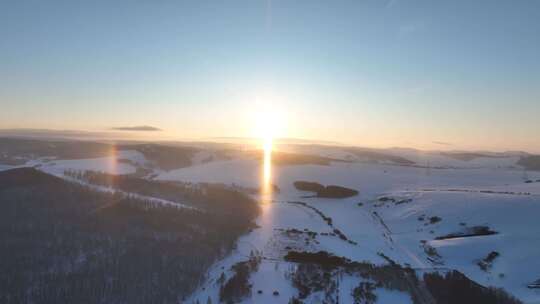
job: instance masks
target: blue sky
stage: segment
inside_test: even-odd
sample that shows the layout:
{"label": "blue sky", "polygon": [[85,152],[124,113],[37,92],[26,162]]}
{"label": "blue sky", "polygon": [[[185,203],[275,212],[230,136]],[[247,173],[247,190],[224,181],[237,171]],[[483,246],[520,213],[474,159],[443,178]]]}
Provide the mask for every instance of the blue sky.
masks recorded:
{"label": "blue sky", "polygon": [[[521,149],[539,151],[540,111],[540,1],[213,1],[21,1],[0,1],[0,105],[0,128],[37,128],[103,130],[116,126],[150,125],[162,128],[165,135],[180,138],[198,138],[218,136],[252,136],[256,117],[262,111],[270,111],[279,117],[279,136],[331,140],[367,146],[408,146],[424,148],[487,149]],[[441,145],[434,142],[445,142],[452,145]]]}

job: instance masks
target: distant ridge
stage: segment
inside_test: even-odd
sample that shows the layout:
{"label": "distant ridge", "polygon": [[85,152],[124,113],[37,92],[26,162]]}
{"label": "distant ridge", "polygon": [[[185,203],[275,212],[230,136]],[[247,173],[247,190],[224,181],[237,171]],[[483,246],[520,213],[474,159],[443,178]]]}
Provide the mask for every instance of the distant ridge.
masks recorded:
{"label": "distant ridge", "polygon": [[[338,142],[333,141],[317,140],[306,139],[294,138],[276,138],[272,140],[276,144],[313,144],[328,145],[332,145],[343,146],[343,144]],[[259,141],[262,139],[254,137],[212,137],[208,140],[214,140],[235,143],[247,143]]]}
{"label": "distant ridge", "polygon": [[153,132],[157,131],[161,131],[163,130],[156,127],[146,125],[142,125],[140,126],[129,126],[115,127],[111,128],[111,130],[124,131],[144,131],[142,132],[148,131]]}
{"label": "distant ridge", "polygon": [[[0,129],[0,138],[21,138],[45,141],[53,140],[58,141],[80,140],[101,142],[120,143],[157,143],[165,145],[221,145],[225,144],[236,145],[252,144],[260,142],[261,138],[249,137],[215,137],[194,139],[150,138],[138,137],[137,134],[146,134],[146,132],[127,132],[123,131],[124,127],[119,127],[123,130],[116,130],[110,129],[102,131],[66,130],[42,129],[22,128]],[[517,156],[524,157],[530,155],[539,155],[538,150],[536,153],[517,150],[509,150],[493,151],[477,149],[466,150],[458,149],[422,149],[398,146],[384,147],[372,147],[357,145],[346,144],[334,141],[317,140],[296,138],[276,138],[273,142],[277,145],[317,145],[344,148],[351,148],[368,150],[380,152],[386,151],[391,152],[397,151],[431,153],[468,153],[492,155],[503,157],[506,156]],[[135,128],[140,129],[155,128],[151,126],[136,126],[134,127],[125,127],[131,129]],[[149,132],[153,134],[162,132]]]}

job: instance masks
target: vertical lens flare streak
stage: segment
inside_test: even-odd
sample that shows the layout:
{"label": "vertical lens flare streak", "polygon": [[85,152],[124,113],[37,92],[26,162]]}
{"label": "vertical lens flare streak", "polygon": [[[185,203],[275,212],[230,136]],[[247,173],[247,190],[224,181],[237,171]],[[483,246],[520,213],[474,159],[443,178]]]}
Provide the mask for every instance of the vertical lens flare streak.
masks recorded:
{"label": "vertical lens flare streak", "polygon": [[272,192],[273,188],[272,181],[272,137],[264,138],[263,149],[262,179],[261,192],[262,203],[267,203],[271,202],[272,198]]}
{"label": "vertical lens flare streak", "polygon": [[117,146],[113,146],[110,151],[109,154],[110,160],[109,160],[107,165],[109,170],[112,174],[119,174],[118,161],[118,151],[116,147]]}

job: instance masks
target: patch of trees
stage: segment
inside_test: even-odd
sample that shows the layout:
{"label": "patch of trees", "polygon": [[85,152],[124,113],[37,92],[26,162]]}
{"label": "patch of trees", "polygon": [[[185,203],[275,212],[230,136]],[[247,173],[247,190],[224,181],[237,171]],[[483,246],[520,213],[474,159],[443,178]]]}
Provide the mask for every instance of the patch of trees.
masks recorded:
{"label": "patch of trees", "polygon": [[540,171],[540,155],[529,155],[527,156],[521,157],[517,164],[524,167],[525,169],[530,170],[536,170]]}
{"label": "patch of trees", "polygon": [[316,264],[326,268],[331,268],[348,266],[352,262],[348,259],[343,257],[339,257],[331,254],[325,251],[314,252],[309,252],[289,251],[284,257],[285,260],[290,262]]}
{"label": "patch of trees", "polygon": [[378,201],[383,202],[392,202],[396,205],[407,203],[414,201],[410,198],[397,199],[392,197],[383,196],[383,197],[378,198]]}
{"label": "patch of trees", "polygon": [[[313,242],[313,243],[317,244],[321,244],[320,243],[317,239],[317,237],[318,233],[307,229],[301,230],[295,228],[289,229],[281,229],[277,228],[276,231],[280,231],[282,234],[284,236],[295,241],[299,241],[303,240],[306,246]],[[285,249],[290,250],[291,248],[290,246],[286,246]]]}
{"label": "patch of trees", "polygon": [[[311,293],[323,291],[327,298],[331,298],[331,295],[336,291],[337,285],[334,279],[333,269],[327,268],[313,267],[313,265],[307,264],[299,264],[295,272],[292,274],[291,278],[293,286],[298,290],[298,300],[306,299]],[[331,299],[327,302],[332,303]]]}
{"label": "patch of trees", "polygon": [[303,304],[304,302],[297,298],[297,297],[293,297],[289,300],[288,304]]}
{"label": "patch of trees", "polygon": [[437,240],[441,240],[457,238],[469,237],[480,236],[484,236],[497,234],[498,232],[490,229],[488,226],[475,226],[471,227],[466,227],[463,231],[452,233],[434,238]]}
{"label": "patch of trees", "polygon": [[[311,293],[320,289],[325,291],[327,298],[332,298],[332,293],[334,289],[320,288],[329,282],[333,282],[335,278],[332,274],[343,272],[353,275],[357,275],[375,282],[378,287],[408,292],[418,298],[422,298],[421,292],[417,290],[419,285],[414,271],[409,268],[404,268],[392,261],[388,264],[379,266],[366,262],[356,262],[344,257],[335,256],[327,252],[322,251],[314,253],[310,252],[303,252],[291,251],[285,256],[285,260],[299,264],[293,278],[301,278],[305,280],[292,283],[299,287],[299,296],[307,297]],[[414,303],[424,303],[420,301]]]}
{"label": "patch of trees", "polygon": [[432,225],[438,223],[442,221],[442,218],[438,216],[435,216],[427,217],[426,214],[422,214],[417,218],[419,222],[420,221],[426,221],[424,224],[424,226]]}
{"label": "patch of trees", "polygon": [[[307,297],[311,292],[324,289],[324,285],[333,281],[332,274],[343,272],[353,275],[357,275],[374,283],[376,287],[407,292],[411,297],[414,304],[434,303],[438,304],[463,303],[501,303],[516,304],[521,302],[505,292],[501,289],[487,288],[472,281],[458,271],[452,271],[443,276],[437,273],[427,273],[420,279],[414,270],[408,267],[404,267],[390,260],[387,265],[376,265],[366,262],[356,262],[344,257],[339,257],[323,251],[317,252],[305,252],[291,251],[283,258],[287,261],[299,264],[293,278],[293,284],[299,289],[299,299]],[[364,286],[356,292],[365,291],[365,297],[370,298],[368,286]]]}
{"label": "patch of trees", "polygon": [[427,288],[430,292],[438,304],[470,303],[481,304],[517,304],[522,302],[508,294],[501,289],[491,288],[487,288],[480,285],[471,280],[461,273],[457,271],[451,271],[443,275],[436,273],[428,273],[424,274],[423,279]]}
{"label": "patch of trees", "polygon": [[333,222],[332,218],[327,216],[318,209],[304,202],[294,201],[290,201],[288,203],[290,204],[294,204],[303,206],[312,210],[316,213],[326,222],[328,226],[333,227]]}
{"label": "patch of trees", "polygon": [[345,198],[354,196],[358,195],[358,191],[356,190],[340,186],[330,185],[329,185],[325,187],[324,191],[316,193],[318,197],[329,198]]}
{"label": "patch of trees", "polygon": [[439,222],[442,221],[442,218],[438,216],[433,216],[429,218],[429,222],[430,224],[434,224]]}
{"label": "patch of trees", "polygon": [[226,214],[229,218],[234,217],[239,222],[244,223],[256,217],[260,213],[259,205],[253,199],[241,192],[232,188],[217,184],[198,184],[196,185],[176,182],[156,181],[129,176],[108,174],[92,171],[66,171],[65,174],[71,177],[81,180],[90,184],[109,187],[127,192],[158,198],[180,203],[213,213]]}
{"label": "patch of trees", "polygon": [[20,165],[25,163],[27,159],[42,157],[53,157],[57,159],[82,159],[112,156],[119,150],[134,150],[143,154],[147,160],[157,167],[166,170],[172,170],[187,167],[192,165],[192,157],[201,150],[195,147],[183,146],[171,146],[152,144],[118,145],[85,141],[70,140],[60,141],[49,141],[29,139],[7,138],[0,138],[0,163],[15,165]]}
{"label": "patch of trees", "polygon": [[500,254],[496,251],[492,251],[485,257],[479,261],[478,260],[477,264],[483,271],[487,271],[491,269],[494,261]]}
{"label": "patch of trees", "polygon": [[302,235],[304,234],[313,239],[315,239],[318,234],[317,232],[312,231],[308,229],[300,230],[295,228],[285,229],[281,229],[277,228],[276,230],[284,232],[285,234],[289,236],[296,235]]}
{"label": "patch of trees", "polygon": [[395,164],[404,165],[414,165],[415,162],[400,156],[392,155],[383,153],[373,150],[362,148],[349,148],[344,151],[346,151],[357,156],[358,157],[374,163],[385,162],[390,162]]}
{"label": "patch of trees", "polygon": [[158,167],[166,171],[187,167],[192,165],[192,159],[195,154],[200,151],[198,148],[182,146],[169,146],[154,144],[142,144],[138,145],[130,145],[120,146],[119,149],[128,150],[135,150],[143,154],[147,160],[151,162]]}
{"label": "patch of trees", "polygon": [[458,160],[465,161],[469,161],[473,160],[477,158],[503,158],[507,156],[503,155],[485,154],[480,153],[468,152],[441,152],[441,155]]}
{"label": "patch of trees", "polygon": [[327,224],[327,225],[333,229],[333,233],[321,233],[321,235],[329,235],[338,236],[340,239],[349,243],[352,245],[357,245],[357,242],[356,242],[352,240],[348,239],[348,237],[338,229],[333,227],[333,222],[332,218],[328,217],[318,209],[304,202],[291,201],[287,202],[290,204],[294,204],[303,206],[312,210],[320,216]]}
{"label": "patch of trees", "polygon": [[304,191],[314,192],[318,193],[319,192],[324,191],[324,186],[321,184],[316,182],[300,181],[295,181],[293,185],[294,185],[297,190]]}
{"label": "patch of trees", "polygon": [[436,248],[428,244],[427,241],[423,240],[421,241],[424,251],[428,257],[428,260],[432,263],[436,265],[443,265],[444,263],[442,258],[436,249]]}
{"label": "patch of trees", "polygon": [[[334,162],[344,162],[346,161],[321,156],[305,154],[296,153],[276,152],[272,152],[272,164],[277,166],[296,165],[316,165],[327,166]],[[257,156],[261,157],[260,154]]]}
{"label": "patch of trees", "polygon": [[359,285],[352,290],[352,295],[355,304],[372,304],[376,303],[377,299],[376,293],[375,295],[374,292],[377,286],[374,283],[370,282],[361,282]]}
{"label": "patch of trees", "polygon": [[236,263],[232,266],[232,270],[234,273],[220,289],[220,302],[225,303],[235,303],[239,302],[246,297],[251,295],[252,286],[249,282],[250,275],[258,270],[259,265],[261,261],[261,257],[253,254],[253,251],[250,256],[249,260]]}
{"label": "patch of trees", "polygon": [[412,202],[414,200],[410,198],[403,198],[405,199],[401,199],[395,202],[395,205],[398,205]]}
{"label": "patch of trees", "polygon": [[358,191],[356,190],[344,187],[333,185],[324,186],[324,185],[315,182],[301,181],[295,181],[294,185],[297,190],[303,191],[316,192],[316,197],[325,198],[346,198],[358,195]]}
{"label": "patch of trees", "polygon": [[0,163],[11,165],[22,165],[29,159],[41,157],[52,157],[60,159],[78,159],[104,157],[114,155],[114,145],[84,141],[46,141],[29,139],[9,138],[0,138]]}
{"label": "patch of trees", "polygon": [[30,168],[23,168],[0,172],[0,295],[0,303],[55,303],[177,303],[186,297],[203,281],[207,269],[216,261],[232,250],[237,238],[251,227],[249,219],[240,222],[224,213],[202,212],[184,208],[169,207],[136,198],[128,195],[97,192],[87,187],[65,181]]}

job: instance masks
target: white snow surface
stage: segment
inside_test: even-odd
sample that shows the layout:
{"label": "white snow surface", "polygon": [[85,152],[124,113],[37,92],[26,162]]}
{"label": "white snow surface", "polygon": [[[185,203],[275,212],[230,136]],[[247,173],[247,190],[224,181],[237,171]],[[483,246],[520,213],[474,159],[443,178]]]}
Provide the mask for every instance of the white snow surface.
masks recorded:
{"label": "white snow surface", "polygon": [[[284,303],[298,294],[287,277],[295,265],[281,260],[286,251],[285,247],[311,251],[323,250],[358,261],[366,260],[376,264],[386,263],[376,253],[381,252],[402,264],[424,271],[434,271],[438,269],[456,269],[482,285],[500,287],[527,303],[540,302],[540,293],[525,286],[540,277],[540,223],[537,219],[540,212],[540,183],[524,184],[523,171],[506,165],[507,158],[489,158],[489,162],[502,159],[502,165],[491,164],[468,168],[431,169],[391,165],[358,163],[333,163],[329,166],[312,165],[292,166],[273,166],[272,171],[272,183],[279,187],[280,192],[273,195],[273,202],[262,206],[263,212],[258,221],[259,228],[241,238],[236,251],[215,265],[208,275],[209,279],[195,293],[190,300],[200,300],[203,304],[210,296],[214,304],[218,301],[219,287],[214,281],[223,272],[227,272],[234,263],[246,260],[251,250],[259,251],[264,258],[259,270],[250,277],[253,293],[243,303]],[[235,159],[207,163],[160,174],[157,179],[190,182],[209,182],[258,188],[261,184],[262,165],[253,159]],[[343,199],[305,198],[306,193],[296,190],[292,183],[298,180],[315,181],[326,185],[331,184],[354,188],[360,192],[359,196]],[[500,233],[495,235],[437,241],[435,237],[459,231],[464,227],[460,223],[470,226],[485,225]],[[331,228],[312,210],[288,201],[303,201],[333,219],[334,225],[358,245],[353,245],[336,237],[319,235],[323,232],[331,232]],[[378,288],[378,303],[410,303],[409,295]],[[316,242],[304,243],[303,238],[295,239],[278,230],[292,228],[317,232]],[[489,271],[482,271],[476,263],[492,251],[500,253]],[[427,240],[426,244],[435,248],[440,256],[440,264],[432,263],[425,252],[420,240]],[[409,198],[410,202],[399,204],[377,201],[382,195],[398,200]],[[425,214],[426,219],[433,216],[443,218],[439,223],[425,225],[429,220],[419,221],[418,217]],[[540,179],[540,172],[528,172],[530,179]],[[280,294],[278,298],[271,294],[276,289]],[[349,294],[355,283],[351,283],[350,289],[342,292]],[[308,303],[318,303],[313,299]],[[258,294],[260,288],[264,293]]]}
{"label": "white snow surface", "polygon": [[[376,253],[381,252],[399,263],[424,271],[457,269],[481,285],[500,287],[527,303],[540,303],[540,291],[527,288],[527,284],[540,278],[540,182],[525,183],[523,170],[515,166],[518,156],[496,157],[480,157],[466,162],[435,153],[420,154],[417,150],[404,150],[387,151],[414,161],[421,166],[429,163],[429,168],[383,164],[334,162],[329,166],[309,165],[272,166],[272,182],[280,191],[272,195],[271,202],[261,205],[262,211],[257,223],[260,227],[238,239],[236,250],[216,263],[209,271],[206,279],[186,303],[197,300],[205,304],[209,296],[213,303],[219,303],[219,285],[215,281],[223,272],[230,276],[232,264],[247,260],[251,251],[260,253],[263,258],[258,270],[251,275],[252,293],[243,303],[286,303],[291,297],[299,295],[288,277],[297,265],[283,261],[283,257],[290,248],[309,251],[325,251],[357,261],[367,261],[377,264],[387,263]],[[210,160],[212,153],[201,151],[193,159],[194,166],[165,172],[155,169],[156,180],[221,183],[249,188],[261,187],[263,166],[257,159],[238,157],[231,160]],[[130,174],[136,171],[136,166],[146,166],[147,162],[143,155],[136,151],[119,151],[116,156],[78,160],[35,160],[28,162],[25,166],[36,166],[46,172],[61,176],[65,170],[90,170],[116,174]],[[308,193],[296,190],[292,183],[299,180],[312,181],[327,185],[338,185],[358,190],[360,194],[352,198],[340,199],[307,198]],[[485,225],[499,233],[494,235],[439,240],[435,237],[461,231],[466,227]],[[378,288],[376,292],[379,303],[412,303],[408,294]],[[358,277],[344,277],[341,282],[340,298],[350,300],[350,292],[361,281]],[[309,153],[341,159],[352,159],[351,155],[338,149],[321,149],[312,147]],[[283,230],[294,229],[318,232],[316,238],[306,243],[305,236],[289,236]],[[500,253],[487,271],[481,270],[477,263],[493,251]],[[353,244],[331,235],[320,235],[332,232],[333,228],[339,229]],[[333,220],[334,227],[330,227],[311,207],[315,208]],[[434,248],[440,257],[434,259],[429,257],[424,249],[428,246]],[[527,179],[540,181],[540,172],[527,172]],[[391,201],[380,201],[381,196],[398,200],[410,199],[401,205]],[[320,303],[320,295],[314,294],[304,303]],[[438,223],[428,223],[433,215],[442,218]],[[303,201],[308,207],[289,202]],[[0,171],[12,168],[1,164]],[[272,295],[273,291],[279,291],[279,296]]]}
{"label": "white snow surface", "polygon": [[[128,174],[135,173],[136,168],[133,164],[144,164],[146,163],[146,161],[141,153],[137,151],[127,150],[117,151],[116,155],[105,157],[87,159],[65,160],[50,160],[44,161],[39,159],[30,161],[24,166],[38,166],[43,171],[56,175],[63,174],[64,171],[68,170],[83,171],[87,170],[92,171],[97,171],[112,174]],[[129,160],[134,163],[130,163],[120,160]]]}
{"label": "white snow surface", "polygon": [[[501,153],[479,152],[475,153],[478,157],[468,160],[461,160],[439,151],[427,151],[405,148],[389,148],[387,149],[360,149],[359,152],[364,151],[382,155],[398,156],[414,162],[414,166],[425,166],[449,168],[507,168],[516,167],[516,164],[519,159],[521,154],[517,153]],[[348,160],[364,162],[375,161],[368,156],[363,156],[361,152],[359,155],[352,152],[350,147],[315,145],[289,145],[283,144],[278,147],[287,152],[308,154],[342,160]],[[384,161],[384,162],[392,164],[392,161]]]}

